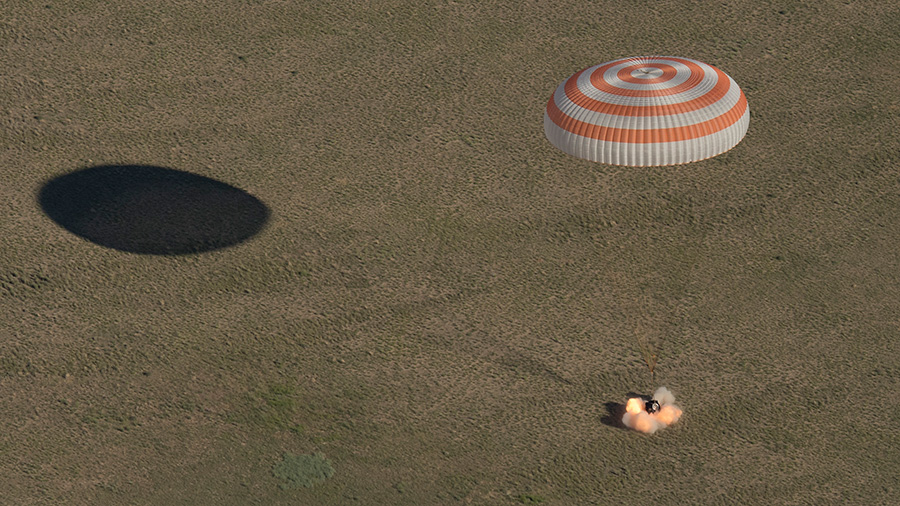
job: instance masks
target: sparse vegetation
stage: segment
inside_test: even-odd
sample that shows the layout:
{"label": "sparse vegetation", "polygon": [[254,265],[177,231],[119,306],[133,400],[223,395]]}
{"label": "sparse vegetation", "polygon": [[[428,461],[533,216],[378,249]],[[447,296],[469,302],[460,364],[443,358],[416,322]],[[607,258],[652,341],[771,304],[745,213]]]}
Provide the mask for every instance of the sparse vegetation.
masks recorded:
{"label": "sparse vegetation", "polygon": [[[3,504],[248,504],[375,505],[518,504],[543,498],[543,504],[889,504],[897,501],[900,438],[893,408],[900,377],[900,256],[900,157],[898,69],[900,6],[885,1],[655,2],[381,0],[376,2],[5,0],[0,18],[0,491]],[[707,61],[731,75],[746,91],[751,109],[750,131],[737,147],[720,157],[685,166],[636,169],[595,165],[560,153],[542,137],[542,114],[550,92],[572,72],[605,60],[662,51]],[[57,224],[40,204],[41,188],[66,173],[109,164],[149,165],[197,174],[247,193],[271,211],[264,227],[202,254],[150,255],[105,248]],[[622,429],[609,414],[632,393],[648,394],[661,384],[673,389],[685,414],[675,427],[649,437]],[[280,491],[272,467],[285,452],[328,454],[338,474],[316,486]],[[661,344],[645,361],[633,332]],[[123,202],[146,202],[118,187]],[[159,212],[158,206],[143,204],[136,214]]]}
{"label": "sparse vegetation", "polygon": [[248,395],[240,407],[229,415],[230,420],[237,422],[248,422],[261,427],[277,430],[288,430],[298,435],[304,433],[304,428],[300,420],[300,407],[301,397],[296,387],[277,383],[271,384]]}
{"label": "sparse vegetation", "polygon": [[316,453],[305,455],[293,455],[289,453],[284,453],[282,461],[275,465],[273,474],[284,482],[280,485],[283,489],[304,487],[308,488],[316,484],[323,482],[334,474],[334,470],[330,461],[321,453]]}
{"label": "sparse vegetation", "polygon": [[517,498],[519,503],[526,504],[542,504],[545,500],[544,498],[538,495],[532,494],[520,494]]}

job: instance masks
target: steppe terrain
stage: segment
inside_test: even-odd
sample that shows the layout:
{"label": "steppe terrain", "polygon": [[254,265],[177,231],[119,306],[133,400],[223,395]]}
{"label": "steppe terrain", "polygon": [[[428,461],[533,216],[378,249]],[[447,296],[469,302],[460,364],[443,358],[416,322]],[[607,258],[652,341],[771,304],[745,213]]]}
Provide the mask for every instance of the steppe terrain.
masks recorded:
{"label": "steppe terrain", "polygon": [[[875,1],[646,2],[574,1],[188,1],[6,0],[0,14],[0,504],[270,505],[891,504],[900,494],[900,65],[900,4]],[[640,168],[606,166],[569,157],[545,140],[541,115],[552,90],[575,71],[623,56],[680,55],[713,64],[735,78],[747,95],[753,117],[745,140],[723,156],[683,166]],[[685,411],[681,422],[653,436],[624,430],[616,416],[629,393],[649,394],[664,384]],[[318,454],[328,459],[334,474],[312,487],[292,488],[276,471],[284,456]],[[655,381],[641,360],[638,338],[652,341],[660,352]],[[124,185],[125,170],[142,176]]]}

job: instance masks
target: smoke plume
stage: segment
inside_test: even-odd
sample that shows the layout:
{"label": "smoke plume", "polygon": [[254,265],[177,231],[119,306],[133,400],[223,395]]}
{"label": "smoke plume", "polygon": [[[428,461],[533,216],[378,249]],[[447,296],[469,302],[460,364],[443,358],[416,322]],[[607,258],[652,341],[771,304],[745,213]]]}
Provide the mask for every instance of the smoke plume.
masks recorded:
{"label": "smoke plume", "polygon": [[660,387],[654,394],[652,399],[659,403],[659,410],[649,414],[644,400],[636,397],[628,399],[622,421],[625,426],[645,433],[653,433],[674,423],[682,416],[682,410],[674,404],[675,400],[674,395],[665,387]]}

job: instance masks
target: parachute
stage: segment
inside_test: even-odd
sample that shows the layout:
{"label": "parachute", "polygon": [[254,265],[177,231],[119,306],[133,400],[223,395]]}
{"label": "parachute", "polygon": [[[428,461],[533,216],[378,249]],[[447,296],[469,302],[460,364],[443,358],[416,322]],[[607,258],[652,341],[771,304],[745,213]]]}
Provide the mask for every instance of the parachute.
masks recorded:
{"label": "parachute", "polygon": [[642,56],[619,59],[578,71],[557,87],[547,104],[544,116],[544,134],[554,146],[573,156],[612,165],[641,166],[675,165],[706,159],[725,152],[737,145],[746,134],[749,124],[749,107],[744,93],[732,78],[713,66],[687,58],[664,56]]}

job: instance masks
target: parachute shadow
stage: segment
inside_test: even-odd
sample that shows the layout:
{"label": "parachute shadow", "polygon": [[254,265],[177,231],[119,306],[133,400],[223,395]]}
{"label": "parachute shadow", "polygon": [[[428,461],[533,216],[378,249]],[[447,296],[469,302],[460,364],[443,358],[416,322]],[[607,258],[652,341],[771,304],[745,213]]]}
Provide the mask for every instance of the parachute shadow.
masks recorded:
{"label": "parachute shadow", "polygon": [[257,234],[268,220],[270,213],[266,205],[245,191],[222,182],[192,173],[168,168],[140,165],[104,165],[85,168],[48,180],[39,191],[37,200],[48,217],[66,230],[98,245],[126,252],[155,255],[179,255],[204,252],[238,244]]}

